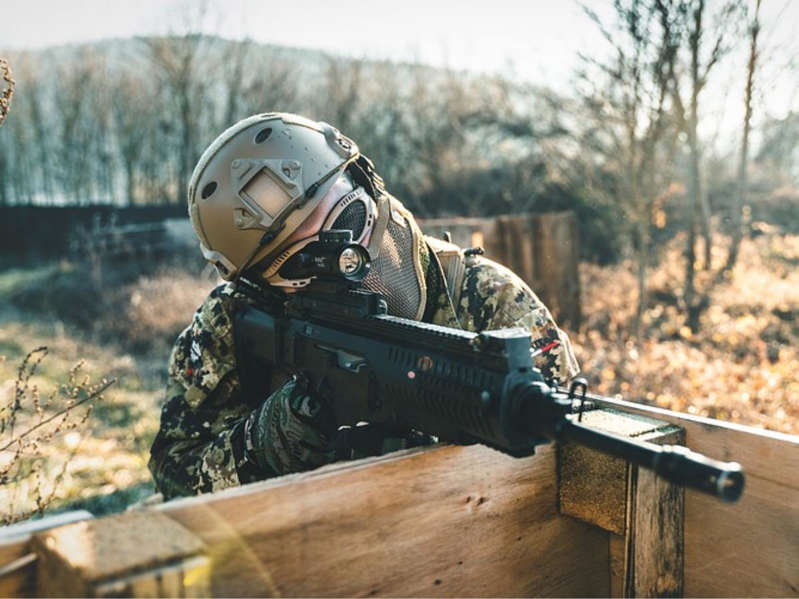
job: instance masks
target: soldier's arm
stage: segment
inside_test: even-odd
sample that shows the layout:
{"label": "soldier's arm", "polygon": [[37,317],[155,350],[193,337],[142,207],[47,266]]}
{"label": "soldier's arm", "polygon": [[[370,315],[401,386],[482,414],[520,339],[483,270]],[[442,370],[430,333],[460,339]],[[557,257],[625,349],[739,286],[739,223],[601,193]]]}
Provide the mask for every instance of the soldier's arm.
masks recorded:
{"label": "soldier's arm", "polygon": [[150,468],[157,486],[166,498],[214,491],[276,474],[256,467],[245,459],[244,424],[253,409],[243,399],[236,367],[230,306],[230,286],[216,288],[196,312],[190,325],[180,335],[170,356],[166,401],[162,411],[160,429],[151,449]]}
{"label": "soldier's arm", "polygon": [[576,375],[580,370],[568,337],[557,325],[548,309],[528,286],[510,270],[492,261],[482,258],[471,258],[467,264],[460,301],[456,311],[463,327],[472,330],[478,331],[518,326],[530,330],[533,347],[543,350],[534,361],[547,377],[555,376],[563,382]]}

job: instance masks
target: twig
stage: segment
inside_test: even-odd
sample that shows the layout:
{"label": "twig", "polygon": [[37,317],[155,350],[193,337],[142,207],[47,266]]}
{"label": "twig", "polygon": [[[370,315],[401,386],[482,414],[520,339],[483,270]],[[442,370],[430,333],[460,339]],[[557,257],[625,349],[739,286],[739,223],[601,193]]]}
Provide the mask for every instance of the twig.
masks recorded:
{"label": "twig", "polygon": [[0,447],[0,451],[4,451],[16,443],[29,434],[68,412],[91,400],[96,398],[100,395],[112,385],[116,383],[116,379],[112,379],[102,384],[100,388],[94,391],[84,398],[70,405],[33,426],[5,445]]}

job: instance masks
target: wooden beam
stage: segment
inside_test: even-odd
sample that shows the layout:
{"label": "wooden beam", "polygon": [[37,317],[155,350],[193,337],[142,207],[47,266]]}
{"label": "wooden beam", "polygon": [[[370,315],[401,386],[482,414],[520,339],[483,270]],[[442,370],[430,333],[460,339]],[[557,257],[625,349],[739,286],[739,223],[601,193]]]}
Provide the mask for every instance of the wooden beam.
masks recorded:
{"label": "wooden beam", "polygon": [[687,447],[714,458],[739,461],[744,467],[747,479],[742,498],[735,504],[724,504],[709,496],[690,490],[685,492],[685,595],[695,597],[745,596],[750,597],[796,597],[799,593],[799,436],[783,434],[680,413],[620,400],[592,398],[601,405],[644,415],[674,423],[685,430]]}
{"label": "wooden beam", "polygon": [[[627,505],[626,517],[623,597],[684,597],[684,489],[661,478],[651,471],[628,464]],[[671,433],[651,433],[637,437],[642,440],[660,444],[683,444],[685,434],[680,428],[672,427]]]}
{"label": "wooden beam", "polygon": [[75,522],[93,518],[92,514],[84,510],[75,510],[58,514],[46,516],[35,520],[27,520],[0,528],[0,597],[10,597],[33,596],[36,585],[36,556],[31,546],[32,534],[52,528]]}
{"label": "wooden beam", "polygon": [[[609,540],[611,595],[619,597],[681,596],[683,591],[683,490],[648,471],[629,464],[620,458],[612,457],[578,445],[566,444],[560,450],[560,506],[563,513],[597,525],[612,533]],[[684,438],[683,430],[667,422],[647,417],[600,409],[586,412],[583,418],[584,423],[599,430],[654,443],[681,444]]]}
{"label": "wooden beam", "polygon": [[158,508],[205,541],[212,559],[212,593],[219,596],[531,596],[606,596],[609,592],[608,533],[558,513],[557,502],[556,452],[548,445],[530,458],[516,459],[480,445],[439,447],[395,453],[379,458],[332,465],[309,473],[289,476],[215,494],[167,503]]}
{"label": "wooden beam", "polygon": [[169,595],[179,597],[208,595],[209,560],[200,553],[205,549],[200,540],[173,520],[157,512],[129,512],[123,514],[95,520],[82,521],[35,534],[31,544],[37,556],[37,577],[36,594],[40,596],[71,597],[131,596],[138,597]]}

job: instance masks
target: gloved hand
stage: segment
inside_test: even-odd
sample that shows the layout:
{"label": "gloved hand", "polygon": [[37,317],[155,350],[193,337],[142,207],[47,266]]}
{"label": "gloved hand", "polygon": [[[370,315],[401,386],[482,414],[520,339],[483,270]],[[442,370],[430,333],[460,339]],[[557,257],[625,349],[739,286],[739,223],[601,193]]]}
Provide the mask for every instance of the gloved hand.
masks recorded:
{"label": "gloved hand", "polygon": [[332,442],[336,429],[333,413],[329,406],[310,392],[305,378],[295,375],[269,396],[260,407],[252,413],[246,427],[248,457],[264,470],[268,468],[279,474],[284,474],[312,469],[336,460]]}

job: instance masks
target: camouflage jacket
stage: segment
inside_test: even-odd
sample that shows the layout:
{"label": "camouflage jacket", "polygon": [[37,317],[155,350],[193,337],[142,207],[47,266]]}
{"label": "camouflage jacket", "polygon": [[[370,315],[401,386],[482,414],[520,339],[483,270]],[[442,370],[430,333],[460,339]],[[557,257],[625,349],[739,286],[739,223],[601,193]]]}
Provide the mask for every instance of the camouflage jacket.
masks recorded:
{"label": "camouflage jacket", "polygon": [[[234,349],[232,313],[238,301],[250,301],[227,283],[214,289],[196,312],[191,323],[178,337],[170,357],[166,401],[162,410],[160,430],[151,449],[150,468],[157,486],[166,498],[209,492],[278,475],[257,468],[245,458],[244,424],[251,412],[259,407],[246,400],[239,377]],[[469,256],[453,262],[449,259],[460,251],[454,246],[427,237],[431,252],[426,256],[428,297],[423,321],[474,331],[520,326],[530,330],[534,347],[551,346],[556,339],[561,343],[537,357],[537,365],[547,374],[565,380],[577,374],[578,367],[568,338],[556,325],[549,311],[524,282],[507,268],[479,256]],[[290,373],[276,372],[263,390],[263,399],[278,388]],[[458,276],[448,277],[447,264],[459,264]],[[456,285],[451,294],[446,287]]]}

